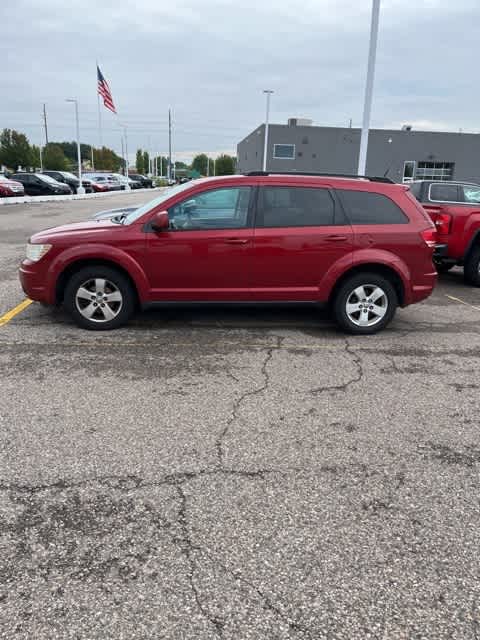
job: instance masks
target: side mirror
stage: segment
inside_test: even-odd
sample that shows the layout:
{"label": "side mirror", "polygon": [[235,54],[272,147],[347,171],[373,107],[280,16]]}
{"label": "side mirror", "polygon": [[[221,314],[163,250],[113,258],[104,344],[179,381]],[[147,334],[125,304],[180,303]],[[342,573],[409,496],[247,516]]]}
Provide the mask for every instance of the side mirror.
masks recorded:
{"label": "side mirror", "polygon": [[167,211],[160,211],[155,213],[151,220],[151,224],[152,228],[156,231],[161,231],[169,228],[169,217]]}

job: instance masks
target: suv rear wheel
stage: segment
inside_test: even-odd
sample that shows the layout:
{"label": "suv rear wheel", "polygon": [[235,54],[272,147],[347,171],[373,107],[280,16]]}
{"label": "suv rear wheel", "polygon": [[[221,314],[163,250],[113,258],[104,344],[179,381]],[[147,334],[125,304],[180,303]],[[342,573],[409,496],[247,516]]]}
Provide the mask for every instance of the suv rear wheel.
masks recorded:
{"label": "suv rear wheel", "polygon": [[397,294],[393,285],[388,279],[381,275],[370,272],[356,274],[347,279],[339,288],[333,301],[333,315],[338,325],[347,332],[360,335],[366,335],[375,333],[386,327],[394,317],[398,302]]}
{"label": "suv rear wheel", "polygon": [[64,307],[78,326],[91,330],[108,330],[116,328],[126,323],[133,313],[135,305],[135,293],[131,284],[126,276],[112,268],[100,265],[96,266],[92,265],[81,269],[71,277],[66,287],[64,299]]}
{"label": "suv rear wheel", "polygon": [[464,278],[467,283],[476,287],[480,287],[480,245],[476,245],[471,251],[468,257],[465,262],[464,267]]}

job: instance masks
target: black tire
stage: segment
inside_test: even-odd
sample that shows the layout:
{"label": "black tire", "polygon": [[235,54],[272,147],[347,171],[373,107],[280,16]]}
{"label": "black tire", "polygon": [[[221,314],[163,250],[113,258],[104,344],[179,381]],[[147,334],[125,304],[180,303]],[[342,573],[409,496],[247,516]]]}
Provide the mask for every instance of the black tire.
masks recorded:
{"label": "black tire", "polygon": [[[366,272],[353,275],[343,282],[337,291],[333,300],[332,309],[334,318],[337,324],[342,330],[355,335],[368,335],[376,333],[382,330],[390,323],[394,316],[398,305],[398,297],[395,289],[391,281],[385,277],[374,272]],[[347,313],[347,302],[354,300],[356,305],[358,300],[358,305],[367,306],[366,316],[370,324],[363,326],[355,323]],[[372,286],[381,289],[384,295],[380,300],[380,304],[385,310],[383,316],[375,320],[375,313],[369,310],[376,306],[368,303],[368,292],[372,290]],[[364,302],[353,295],[355,290],[363,286],[367,295]],[[359,316],[358,321],[363,311],[358,311]]]}
{"label": "black tire", "polygon": [[464,278],[467,283],[471,285],[476,287],[480,287],[480,245],[476,245],[471,251],[464,265]]}
{"label": "black tire", "polygon": [[[64,308],[79,327],[90,330],[103,331],[115,329],[127,323],[135,309],[136,298],[134,289],[129,279],[120,272],[113,268],[101,265],[93,265],[81,269],[72,275],[66,286],[64,297]],[[95,292],[95,284],[91,288],[90,283],[100,279],[106,281],[104,292],[106,296],[110,295],[121,296],[121,300],[107,303],[101,299],[97,300]],[[81,313],[88,313],[85,307],[95,306],[94,314],[90,320]],[[92,299],[76,296],[82,288],[82,293],[91,289]],[[105,319],[105,311],[100,309],[103,302],[103,307],[108,306],[110,314],[116,313],[111,319]]]}

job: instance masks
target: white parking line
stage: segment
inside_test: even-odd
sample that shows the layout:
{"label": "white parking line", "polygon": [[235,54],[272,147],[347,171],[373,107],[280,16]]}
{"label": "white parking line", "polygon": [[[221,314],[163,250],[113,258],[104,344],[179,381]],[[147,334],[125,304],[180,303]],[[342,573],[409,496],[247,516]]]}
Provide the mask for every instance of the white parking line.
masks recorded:
{"label": "white parking line", "polygon": [[458,302],[462,304],[478,311],[480,311],[480,307],[475,306],[456,297],[445,294],[447,298],[456,302]]}

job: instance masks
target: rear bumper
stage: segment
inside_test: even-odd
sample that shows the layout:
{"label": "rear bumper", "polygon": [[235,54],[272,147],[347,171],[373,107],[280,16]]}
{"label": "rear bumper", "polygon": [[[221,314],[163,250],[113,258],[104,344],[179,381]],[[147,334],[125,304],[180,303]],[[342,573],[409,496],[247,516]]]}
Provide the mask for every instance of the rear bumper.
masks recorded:
{"label": "rear bumper", "polygon": [[440,261],[448,257],[448,245],[443,243],[442,244],[438,244],[435,246],[433,258],[434,258],[434,261]]}
{"label": "rear bumper", "polygon": [[410,291],[410,295],[406,297],[404,306],[417,303],[429,297],[432,293],[436,285],[438,278],[437,270],[424,274],[422,278],[412,284]]}

